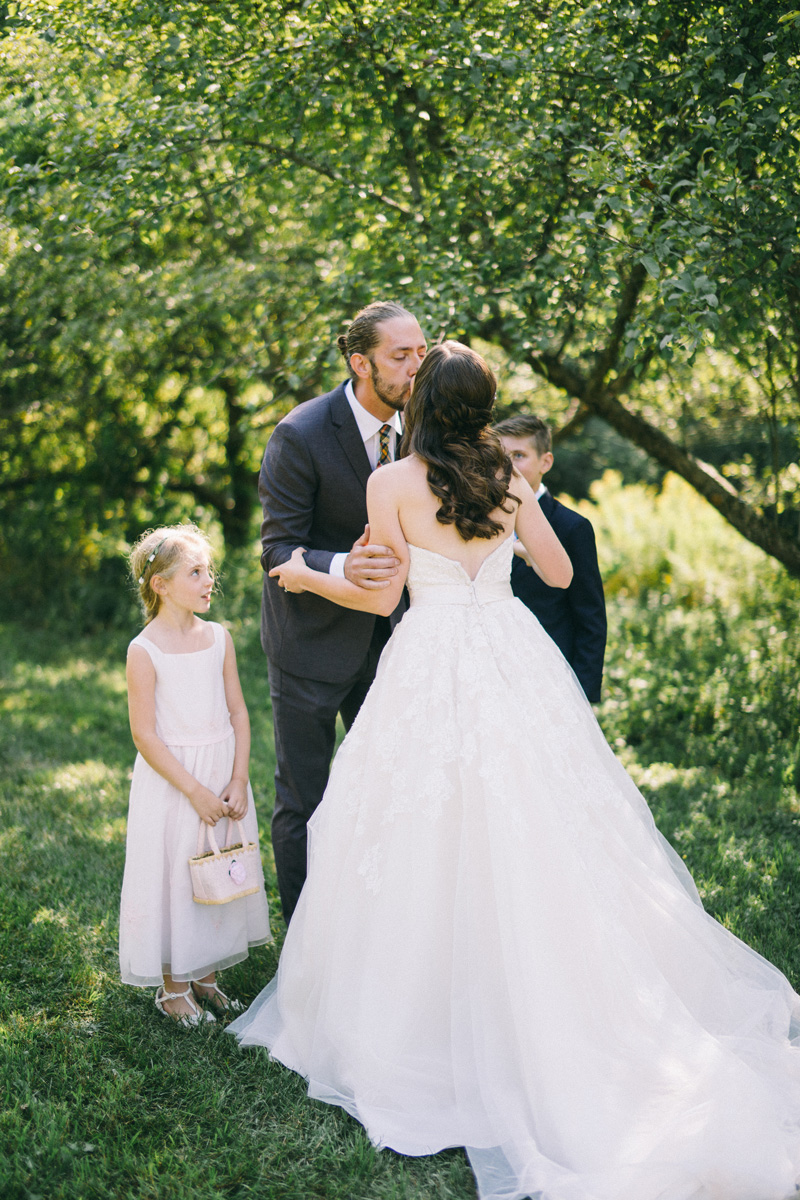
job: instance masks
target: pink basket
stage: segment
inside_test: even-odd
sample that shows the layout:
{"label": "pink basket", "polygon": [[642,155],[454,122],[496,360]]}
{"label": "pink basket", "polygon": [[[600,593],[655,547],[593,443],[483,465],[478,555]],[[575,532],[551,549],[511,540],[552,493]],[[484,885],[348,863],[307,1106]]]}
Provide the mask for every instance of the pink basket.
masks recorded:
{"label": "pink basket", "polygon": [[[196,855],[188,859],[192,884],[194,902],[206,905],[220,905],[260,891],[262,870],[258,844],[254,842],[248,843],[242,822],[236,821],[240,840],[233,845],[232,840],[233,819],[229,817],[224,847],[220,849],[215,837],[213,828],[200,821]],[[210,849],[204,849],[206,832]]]}

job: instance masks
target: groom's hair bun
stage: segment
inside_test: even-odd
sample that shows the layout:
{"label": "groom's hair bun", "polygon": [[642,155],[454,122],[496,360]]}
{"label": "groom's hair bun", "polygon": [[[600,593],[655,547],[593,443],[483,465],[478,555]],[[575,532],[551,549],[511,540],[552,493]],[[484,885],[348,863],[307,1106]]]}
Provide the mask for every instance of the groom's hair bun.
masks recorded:
{"label": "groom's hair bun", "polygon": [[351,378],[357,378],[350,365],[351,356],[357,353],[371,358],[371,353],[380,341],[379,327],[383,322],[400,317],[404,318],[413,317],[409,311],[395,302],[379,301],[369,304],[358,312],[351,322],[346,332],[337,338],[337,345],[347,364]]}

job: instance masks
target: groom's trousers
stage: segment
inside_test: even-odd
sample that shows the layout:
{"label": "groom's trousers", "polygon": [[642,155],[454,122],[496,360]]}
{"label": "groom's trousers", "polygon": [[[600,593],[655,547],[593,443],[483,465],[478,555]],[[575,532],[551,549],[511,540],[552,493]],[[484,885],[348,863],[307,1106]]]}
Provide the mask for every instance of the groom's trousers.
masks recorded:
{"label": "groom's trousers", "polygon": [[326,786],[335,744],[337,714],[341,715],[345,729],[349,730],[373,681],[381,653],[390,635],[389,619],[378,617],[367,654],[355,671],[342,682],[326,682],[292,675],[269,662],[269,678],[276,752],[275,805],[272,820],[272,842],[283,914],[288,924],[307,876],[307,823],[321,800]]}

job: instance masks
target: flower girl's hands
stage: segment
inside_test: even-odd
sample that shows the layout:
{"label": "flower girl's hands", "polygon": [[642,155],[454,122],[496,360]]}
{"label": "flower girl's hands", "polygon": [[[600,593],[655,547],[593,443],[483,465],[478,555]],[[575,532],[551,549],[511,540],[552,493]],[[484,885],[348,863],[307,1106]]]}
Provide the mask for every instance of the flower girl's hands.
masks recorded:
{"label": "flower girl's hands", "polygon": [[303,584],[303,579],[308,576],[310,570],[305,563],[304,556],[305,548],[299,546],[293,552],[289,560],[269,571],[269,576],[277,579],[279,585],[289,592],[300,593],[306,590]]}
{"label": "flower girl's hands", "polygon": [[232,779],[221,792],[220,797],[226,814],[236,820],[242,820],[248,810],[248,802],[247,785],[240,780]]}
{"label": "flower girl's hands", "polygon": [[196,787],[188,797],[193,807],[203,822],[212,827],[227,814],[227,808],[223,805],[221,797],[216,795],[209,789],[198,783]]}

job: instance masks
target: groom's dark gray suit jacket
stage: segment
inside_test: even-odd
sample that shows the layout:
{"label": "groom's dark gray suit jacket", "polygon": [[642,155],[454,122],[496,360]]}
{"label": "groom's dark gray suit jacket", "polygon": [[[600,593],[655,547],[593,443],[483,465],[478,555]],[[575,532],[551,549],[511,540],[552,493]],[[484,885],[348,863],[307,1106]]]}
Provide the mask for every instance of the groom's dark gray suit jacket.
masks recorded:
{"label": "groom's dark gray suit jacket", "polygon": [[[327,571],[335,552],[348,552],[363,532],[367,520],[366,485],[372,468],[342,383],[333,391],[300,404],[279,422],[267,444],[259,478],[259,493],[263,508],[261,563],[266,572],[287,560],[298,545],[307,548],[306,561],[313,569]],[[265,573],[262,601],[261,640],[268,659],[281,669],[296,676],[328,682],[342,682],[357,670],[367,654],[375,623],[375,616],[348,610],[309,593],[288,594]],[[392,625],[398,621],[406,606],[405,599],[391,617]]]}

